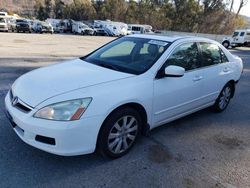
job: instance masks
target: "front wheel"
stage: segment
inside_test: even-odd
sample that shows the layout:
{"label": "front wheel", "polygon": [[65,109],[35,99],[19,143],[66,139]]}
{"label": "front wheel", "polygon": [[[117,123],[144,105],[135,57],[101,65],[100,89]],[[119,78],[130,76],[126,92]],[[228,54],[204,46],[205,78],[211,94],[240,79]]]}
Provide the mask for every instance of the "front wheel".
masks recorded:
{"label": "front wheel", "polygon": [[131,108],[123,108],[112,113],[105,121],[100,131],[98,139],[98,148],[101,154],[108,157],[114,158],[118,158],[124,155],[132,148],[136,141],[140,133],[142,122],[141,118],[138,112],[135,110]]}
{"label": "front wheel", "polygon": [[224,41],[222,44],[224,47],[228,49],[230,45],[231,44],[227,41]]}
{"label": "front wheel", "polygon": [[229,83],[225,85],[217,99],[213,107],[213,108],[215,111],[216,112],[220,112],[224,111],[227,107],[232,97],[233,93],[233,88],[232,84],[229,84]]}

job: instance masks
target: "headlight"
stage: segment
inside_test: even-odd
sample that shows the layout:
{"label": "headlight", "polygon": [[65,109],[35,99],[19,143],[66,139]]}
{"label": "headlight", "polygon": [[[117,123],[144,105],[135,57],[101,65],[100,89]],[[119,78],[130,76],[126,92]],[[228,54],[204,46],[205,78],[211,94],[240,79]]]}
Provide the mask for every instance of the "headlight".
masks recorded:
{"label": "headlight", "polygon": [[37,111],[34,115],[34,117],[39,118],[51,120],[66,121],[78,120],[81,116],[86,110],[92,99],[93,98],[85,98],[83,99],[79,99],[67,101],[62,102],[53,104],[45,107]]}

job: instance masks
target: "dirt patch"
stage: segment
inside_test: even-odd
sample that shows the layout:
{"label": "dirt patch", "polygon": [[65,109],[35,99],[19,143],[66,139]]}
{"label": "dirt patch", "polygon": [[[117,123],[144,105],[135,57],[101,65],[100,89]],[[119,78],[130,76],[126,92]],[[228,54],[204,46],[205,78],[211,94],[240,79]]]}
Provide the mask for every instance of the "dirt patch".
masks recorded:
{"label": "dirt patch", "polygon": [[30,43],[26,40],[16,39],[12,41],[15,43]]}
{"label": "dirt patch", "polygon": [[221,135],[216,135],[214,138],[214,140],[218,143],[223,145],[230,149],[234,149],[242,145],[243,143],[244,142],[240,140],[236,137],[228,137]]}
{"label": "dirt patch", "polygon": [[166,147],[165,147],[161,145],[150,145],[148,148],[148,157],[151,162],[158,163],[163,163],[167,162],[172,159],[172,155],[171,154]]}
{"label": "dirt patch", "polygon": [[210,188],[225,188],[225,186],[224,186],[220,183],[219,182],[217,183],[213,186]]}
{"label": "dirt patch", "polygon": [[178,153],[174,158],[176,162],[182,162],[184,158],[183,157],[182,155]]}
{"label": "dirt patch", "polygon": [[183,182],[183,186],[187,188],[193,188],[197,187],[195,183],[192,179],[188,178],[184,178],[182,184]]}

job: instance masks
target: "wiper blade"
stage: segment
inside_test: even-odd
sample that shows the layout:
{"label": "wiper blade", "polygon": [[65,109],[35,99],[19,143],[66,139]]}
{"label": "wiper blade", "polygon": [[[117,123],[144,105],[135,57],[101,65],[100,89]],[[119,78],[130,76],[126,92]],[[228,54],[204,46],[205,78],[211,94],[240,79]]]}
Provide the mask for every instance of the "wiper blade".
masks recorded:
{"label": "wiper blade", "polygon": [[116,67],[115,66],[102,63],[101,63],[97,64],[97,65],[110,69],[118,71],[120,70]]}

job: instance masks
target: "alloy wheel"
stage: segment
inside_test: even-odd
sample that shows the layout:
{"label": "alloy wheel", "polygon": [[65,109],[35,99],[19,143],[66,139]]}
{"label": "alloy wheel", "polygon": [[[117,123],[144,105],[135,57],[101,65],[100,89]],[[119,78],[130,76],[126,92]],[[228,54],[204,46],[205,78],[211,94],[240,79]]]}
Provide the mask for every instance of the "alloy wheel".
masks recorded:
{"label": "alloy wheel", "polygon": [[138,123],[135,117],[131,116],[123,116],[117,121],[115,123],[111,129],[108,136],[108,148],[112,153],[117,154],[124,152],[130,148],[135,141],[136,137],[138,133]]}
{"label": "alloy wheel", "polygon": [[219,99],[219,106],[221,110],[225,109],[227,106],[230,100],[231,96],[231,89],[228,85],[227,87],[225,87],[221,94],[220,98]]}

